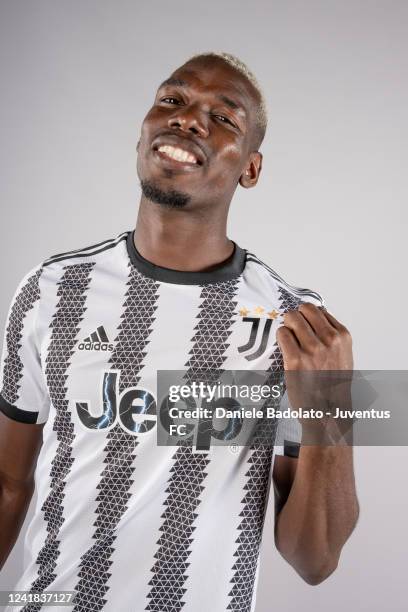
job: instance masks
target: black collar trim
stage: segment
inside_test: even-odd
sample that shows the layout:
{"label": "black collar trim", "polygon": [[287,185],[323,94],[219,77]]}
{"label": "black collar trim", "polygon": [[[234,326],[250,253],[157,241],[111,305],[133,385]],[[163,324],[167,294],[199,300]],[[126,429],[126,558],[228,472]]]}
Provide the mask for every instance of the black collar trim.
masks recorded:
{"label": "black collar trim", "polygon": [[246,250],[241,248],[234,242],[234,250],[231,256],[217,267],[210,271],[181,271],[158,266],[147,260],[137,251],[134,242],[134,230],[128,232],[126,243],[129,256],[132,263],[142,274],[155,280],[163,282],[184,285],[198,285],[231,280],[241,275],[244,269],[246,260]]}

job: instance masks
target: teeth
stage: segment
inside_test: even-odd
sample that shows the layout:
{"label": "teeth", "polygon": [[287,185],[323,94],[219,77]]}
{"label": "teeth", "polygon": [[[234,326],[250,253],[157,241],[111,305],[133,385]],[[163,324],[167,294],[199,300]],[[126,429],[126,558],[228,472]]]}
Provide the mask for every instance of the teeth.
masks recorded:
{"label": "teeth", "polygon": [[181,162],[197,163],[197,159],[193,155],[186,151],[180,148],[167,145],[163,145],[158,148],[158,152],[159,151],[164,153],[171,158]]}

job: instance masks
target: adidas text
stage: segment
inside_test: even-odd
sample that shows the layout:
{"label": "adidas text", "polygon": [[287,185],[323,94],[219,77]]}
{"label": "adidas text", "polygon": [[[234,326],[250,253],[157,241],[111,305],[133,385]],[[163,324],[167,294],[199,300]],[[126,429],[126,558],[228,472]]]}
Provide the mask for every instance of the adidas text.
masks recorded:
{"label": "adidas text", "polygon": [[89,342],[85,343],[86,342],[81,342],[78,346],[79,351],[80,350],[91,351],[91,350],[98,351],[113,351],[113,344],[111,343],[99,342],[93,343]]}

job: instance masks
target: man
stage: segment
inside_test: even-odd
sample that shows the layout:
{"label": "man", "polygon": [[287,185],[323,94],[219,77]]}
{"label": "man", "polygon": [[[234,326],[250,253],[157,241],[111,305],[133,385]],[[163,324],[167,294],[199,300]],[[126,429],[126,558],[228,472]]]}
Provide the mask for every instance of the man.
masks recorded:
{"label": "man", "polygon": [[[136,229],[98,244],[51,257],[29,273],[17,288],[8,317],[2,363],[0,465],[1,558],[4,563],[17,537],[35,486],[38,499],[26,538],[27,562],[17,588],[35,593],[52,590],[75,591],[74,611],[254,611],[260,546],[272,471],[276,502],[276,546],[283,556],[309,584],[318,584],[335,570],[342,547],[356,524],[358,511],[350,446],[304,446],[280,423],[274,446],[216,446],[201,452],[189,445],[157,446],[156,370],[183,370],[190,381],[202,370],[336,370],[352,368],[351,337],[345,328],[325,310],[319,294],[290,286],[268,266],[226,237],[227,212],[237,185],[255,187],[263,165],[259,148],[267,126],[264,102],[256,80],[243,63],[228,54],[203,54],[190,59],[159,86],[153,106],[145,116],[138,145],[137,168],[142,190]],[[24,611],[40,610],[41,602],[26,601]]]}

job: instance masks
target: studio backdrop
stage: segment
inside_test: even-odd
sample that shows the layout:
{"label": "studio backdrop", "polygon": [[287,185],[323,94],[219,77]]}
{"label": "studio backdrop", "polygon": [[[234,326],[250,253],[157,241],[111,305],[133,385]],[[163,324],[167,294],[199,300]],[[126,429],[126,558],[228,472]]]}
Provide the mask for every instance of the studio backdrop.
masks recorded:
{"label": "studio backdrop", "polygon": [[[134,228],[140,194],[135,167],[139,129],[159,83],[192,54],[210,50],[231,52],[246,62],[257,77],[268,103],[269,125],[261,150],[264,157],[261,179],[255,189],[238,188],[231,206],[227,236],[257,255],[292,284],[313,289],[324,296],[327,307],[352,333],[356,369],[407,370],[405,307],[408,301],[406,277],[407,183],[406,177],[408,85],[408,5],[404,0],[256,1],[247,4],[232,1],[196,3],[76,0],[69,2],[0,0],[1,127],[1,273],[0,320],[3,330],[10,301],[19,282],[30,269],[51,255],[97,243]],[[360,511],[359,523],[344,549],[337,571],[320,586],[308,586],[276,552],[273,533],[273,494],[271,490],[264,532],[256,612],[284,611],[403,612],[406,608],[406,479],[407,447],[367,446],[355,448],[355,465]],[[15,586],[22,567],[24,529],[0,576],[0,589],[9,590]]]}

